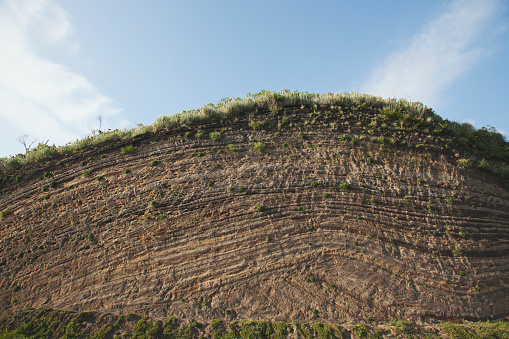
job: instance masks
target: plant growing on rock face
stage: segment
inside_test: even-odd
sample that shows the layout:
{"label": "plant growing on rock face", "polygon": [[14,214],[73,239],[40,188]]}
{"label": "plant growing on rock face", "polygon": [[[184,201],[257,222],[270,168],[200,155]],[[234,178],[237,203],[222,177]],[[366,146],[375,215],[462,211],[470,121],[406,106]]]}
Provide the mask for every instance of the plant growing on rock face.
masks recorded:
{"label": "plant growing on rock face", "polygon": [[213,141],[219,141],[221,138],[221,134],[217,132],[214,132],[210,133],[210,139]]}
{"label": "plant growing on rock face", "polygon": [[305,281],[307,283],[311,283],[315,282],[315,280],[314,276],[310,276],[306,278]]}
{"label": "plant growing on rock face", "polygon": [[344,182],[340,184],[339,187],[341,189],[349,190],[348,189],[350,188],[350,184],[346,182]]}
{"label": "plant growing on rock face", "polygon": [[150,207],[155,208],[157,205],[157,203],[153,200],[149,202]]}
{"label": "plant growing on rock face", "polygon": [[259,212],[263,212],[265,209],[264,205],[260,204],[256,204],[258,205],[255,205],[255,209]]}
{"label": "plant growing on rock face", "polygon": [[453,201],[451,197],[446,197],[445,200],[446,203],[449,204],[453,204]]}
{"label": "plant growing on rock face", "polygon": [[311,187],[315,188],[319,186],[320,185],[316,182],[312,181],[310,184]]}
{"label": "plant growing on rock face", "polygon": [[125,155],[132,154],[134,150],[134,147],[131,145],[127,146],[121,148],[121,153]]}
{"label": "plant growing on rock face", "polygon": [[198,139],[202,138],[203,134],[203,133],[202,131],[198,131],[195,135],[196,138]]}
{"label": "plant growing on rock face", "polygon": [[93,242],[95,241],[94,235],[91,233],[89,233],[87,237],[88,241]]}
{"label": "plant growing on rock face", "polygon": [[299,132],[298,135],[298,137],[302,139],[306,139],[307,138],[306,134],[302,133],[304,132]]}
{"label": "plant growing on rock face", "polygon": [[85,178],[90,176],[92,171],[93,170],[89,169],[87,170],[83,170],[82,174],[83,178],[84,176]]}
{"label": "plant growing on rock face", "polygon": [[258,152],[262,152],[265,149],[266,145],[264,143],[260,142],[256,142],[254,145],[254,150]]}
{"label": "plant growing on rock face", "polygon": [[223,321],[219,319],[213,319],[210,324],[211,328],[216,329],[222,325]]}
{"label": "plant growing on rock face", "polygon": [[240,151],[241,149],[241,148],[232,144],[229,144],[228,147],[229,150],[232,151]]}
{"label": "plant growing on rock face", "polygon": [[457,163],[460,167],[465,168],[471,167],[472,165],[473,164],[471,159],[466,158],[462,158],[457,160]]}
{"label": "plant growing on rock face", "polygon": [[396,328],[396,332],[401,333],[409,332],[413,329],[415,325],[414,324],[410,322],[406,322],[402,320],[391,319],[387,324],[391,326],[395,326]]}
{"label": "plant growing on rock face", "polygon": [[10,211],[8,210],[4,210],[0,212],[0,220],[2,220],[6,218],[10,213]]}
{"label": "plant growing on rock face", "polygon": [[151,162],[151,166],[157,166],[159,163],[159,161],[155,160]]}
{"label": "plant growing on rock face", "polygon": [[252,130],[257,130],[261,129],[264,125],[264,122],[262,121],[250,120],[250,126],[254,129]]}

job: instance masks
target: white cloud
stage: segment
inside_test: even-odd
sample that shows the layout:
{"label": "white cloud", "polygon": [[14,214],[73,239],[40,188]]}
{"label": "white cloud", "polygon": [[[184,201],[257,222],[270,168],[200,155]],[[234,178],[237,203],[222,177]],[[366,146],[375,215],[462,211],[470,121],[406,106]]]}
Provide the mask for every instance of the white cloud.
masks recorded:
{"label": "white cloud", "polygon": [[6,149],[6,145],[13,147],[16,143],[14,135],[29,134],[32,138],[45,138],[50,140],[50,144],[63,144],[89,134],[92,127],[97,127],[96,117],[101,114],[106,118],[119,112],[111,99],[101,93],[84,77],[73,72],[64,66],[38,56],[37,51],[38,46],[43,45],[72,52],[77,51],[78,45],[73,39],[73,30],[68,14],[51,0],[4,0],[0,5],[0,117],[2,123],[1,156],[14,151]]}
{"label": "white cloud", "polygon": [[474,66],[488,51],[476,46],[482,36],[483,30],[495,15],[499,5],[498,0],[455,0],[447,6],[443,12],[434,20],[425,25],[419,34],[412,38],[409,45],[391,54],[364,85],[362,90],[368,93],[388,97],[406,98],[415,101],[420,101],[431,106],[436,106],[442,99],[441,94],[463,74]]}

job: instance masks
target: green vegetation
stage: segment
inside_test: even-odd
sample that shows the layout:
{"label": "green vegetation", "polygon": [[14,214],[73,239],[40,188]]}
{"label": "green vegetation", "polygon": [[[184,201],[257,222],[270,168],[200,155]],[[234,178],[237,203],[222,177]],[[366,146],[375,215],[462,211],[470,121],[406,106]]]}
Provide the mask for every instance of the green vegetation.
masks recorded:
{"label": "green vegetation", "polygon": [[311,187],[316,188],[320,185],[316,182],[314,181],[313,180],[310,184]]}
{"label": "green vegetation", "polygon": [[2,220],[6,218],[10,213],[10,210],[7,209],[0,212],[0,220]]}
{"label": "green vegetation", "polygon": [[[442,325],[442,329],[449,335],[451,339],[477,339],[481,338],[475,333],[475,330],[471,329],[466,326],[449,322]],[[488,337],[484,337],[482,338],[486,338]]]}
{"label": "green vegetation", "polygon": [[250,125],[253,129],[254,130],[258,130],[262,128],[263,128],[264,124],[264,122],[262,121],[250,120],[249,126]]}
{"label": "green vegetation", "polygon": [[255,205],[255,209],[259,212],[263,212],[265,209],[264,205],[260,204],[256,204],[258,205]]}
{"label": "green vegetation", "polygon": [[82,176],[86,178],[90,176],[92,171],[91,169],[86,169],[88,170],[83,170],[82,172]]}
{"label": "green vegetation", "polygon": [[415,328],[415,324],[401,320],[391,319],[387,324],[391,326],[395,326],[396,328],[396,332],[399,333],[410,333]]}
{"label": "green vegetation", "polygon": [[132,154],[134,150],[134,147],[131,145],[127,146],[121,148],[121,153],[125,155]]}
{"label": "green vegetation", "polygon": [[51,195],[47,194],[37,200],[40,202],[44,200],[47,200],[51,197],[49,196]]}
{"label": "green vegetation", "polygon": [[315,280],[314,276],[310,276],[306,278],[305,281],[307,283],[311,283],[315,282]]}
{"label": "green vegetation", "polygon": [[210,324],[210,326],[212,329],[216,329],[220,327],[223,323],[223,321],[219,319],[213,319]]}
{"label": "green vegetation", "polygon": [[151,166],[157,166],[159,163],[159,161],[155,160],[151,162]]}
{"label": "green vegetation", "polygon": [[[86,338],[99,339],[112,338],[114,333],[119,329],[126,333],[122,337],[146,339],[155,338],[186,338],[190,339],[203,337],[204,331],[211,333],[210,338],[287,338],[292,332],[292,337],[311,338],[380,338],[390,332],[362,323],[355,324],[349,331],[336,325],[325,324],[320,322],[308,323],[292,323],[249,320],[233,321],[227,324],[225,320],[213,319],[208,326],[197,322],[180,320],[171,315],[164,321],[152,321],[147,317],[140,318],[130,314],[104,318],[92,311],[84,311],[77,313],[66,311],[56,311],[48,309],[26,309],[9,318],[9,321],[0,324],[0,338],[35,338],[40,339],[53,337],[58,338]],[[509,322],[486,322],[464,324],[445,323],[440,327],[451,339],[488,338],[507,338],[509,333]],[[393,326],[396,333],[405,338],[413,337],[434,338],[438,337],[413,323],[400,320],[391,320],[386,325]],[[97,320],[102,321],[95,330],[91,327]],[[321,313],[316,307],[310,310],[315,314]],[[17,303],[16,299],[11,299],[12,304]],[[229,310],[224,310],[225,315],[230,314]],[[207,304],[203,303],[202,308],[208,308]],[[16,326],[8,323],[15,320]],[[369,317],[366,322],[370,322]]]}
{"label": "green vegetation", "polygon": [[228,147],[229,150],[232,151],[240,151],[241,149],[241,148],[232,144],[229,144]]}
{"label": "green vegetation", "polygon": [[[225,123],[240,119],[248,125],[252,122],[253,128],[259,128],[261,124],[289,128],[297,127],[300,123],[289,117],[282,117],[278,124],[256,118],[257,112],[279,112],[287,106],[299,106],[305,109],[313,109],[321,115],[339,112],[338,107],[355,110],[357,115],[372,114],[373,118],[369,128],[374,134],[380,126],[387,126],[395,131],[402,131],[410,133],[425,133],[432,137],[437,136],[450,138],[443,147],[454,149],[460,155],[459,166],[471,166],[475,164],[480,169],[494,173],[509,179],[509,144],[502,135],[490,126],[475,129],[471,124],[447,121],[435,114],[434,111],[421,103],[404,100],[388,99],[361,93],[331,93],[321,94],[283,90],[277,92],[264,90],[254,94],[249,94],[244,98],[225,98],[215,105],[209,104],[197,109],[170,116],[159,117],[152,125],[146,126],[141,125],[131,130],[114,130],[93,135],[59,147],[41,144],[25,153],[0,159],[0,174],[15,171],[25,164],[40,161],[45,161],[79,153],[81,151],[108,141],[116,141],[129,140],[137,135],[186,126],[197,125],[210,122]],[[396,144],[394,140],[373,136],[371,141],[380,144]],[[220,138],[219,132],[212,132],[211,139]],[[199,129],[195,137],[199,138],[204,134]],[[341,136],[340,140],[349,140],[348,136]],[[416,147],[407,143],[399,143],[408,147]],[[305,134],[301,131],[299,137],[304,138]],[[317,124],[314,118],[309,124]],[[189,130],[184,137],[190,137]],[[354,146],[356,142],[352,139]]]}
{"label": "green vegetation", "polygon": [[212,132],[210,135],[210,139],[213,141],[219,141],[221,138],[221,134],[217,132]]}
{"label": "green vegetation", "polygon": [[266,145],[264,143],[260,142],[255,142],[254,147],[253,147],[255,151],[260,152],[261,152],[265,149]]}
{"label": "green vegetation", "polygon": [[344,182],[340,184],[339,187],[340,189],[349,190],[350,186],[350,184],[346,182]]}

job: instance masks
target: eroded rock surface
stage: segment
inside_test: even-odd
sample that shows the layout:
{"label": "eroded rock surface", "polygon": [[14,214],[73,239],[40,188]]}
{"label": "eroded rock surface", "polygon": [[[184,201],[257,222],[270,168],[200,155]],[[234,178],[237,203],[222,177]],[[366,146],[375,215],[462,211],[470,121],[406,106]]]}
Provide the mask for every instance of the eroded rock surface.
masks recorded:
{"label": "eroded rock surface", "polygon": [[[334,115],[295,108],[275,114],[268,112],[256,116],[266,127],[255,131],[240,120],[227,124],[189,126],[140,136],[128,142],[109,142],[79,154],[26,169],[20,181],[3,183],[0,209],[11,211],[0,223],[0,308],[3,316],[28,307],[78,311],[89,310],[119,314],[131,313],[158,318],[172,316],[208,322],[212,319],[253,319],[337,323],[370,319],[387,320],[393,318],[427,322],[457,318],[476,320],[509,315],[509,189],[503,179],[476,169],[460,169],[445,137],[416,132],[378,130],[378,134],[395,140],[396,146],[371,141],[372,136],[354,108],[343,108],[341,121],[333,125]],[[220,141],[211,141],[208,136],[215,129],[222,134]],[[121,154],[120,147],[133,144],[133,154]],[[294,126],[281,125],[281,117],[288,117]],[[255,142],[266,144],[262,152],[254,150]],[[184,132],[191,131],[193,138],[183,138]],[[194,137],[202,129],[203,138]]]}

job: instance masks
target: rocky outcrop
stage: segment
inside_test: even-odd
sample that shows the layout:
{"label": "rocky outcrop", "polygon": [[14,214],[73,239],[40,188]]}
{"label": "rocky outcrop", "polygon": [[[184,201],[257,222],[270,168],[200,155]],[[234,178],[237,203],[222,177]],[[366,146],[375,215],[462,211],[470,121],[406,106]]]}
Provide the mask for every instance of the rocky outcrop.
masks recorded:
{"label": "rocky outcrop", "polygon": [[[378,112],[360,113],[354,106],[321,111],[288,107],[278,113],[262,112],[226,123],[199,124],[140,135],[131,140],[111,141],[71,156],[22,168],[19,180],[3,181],[0,209],[9,211],[0,222],[0,312],[5,316],[28,307],[76,311],[93,310],[118,314],[134,313],[155,318],[173,316],[208,323],[212,319],[234,320],[251,319],[335,323],[370,319],[382,321],[395,318],[427,323],[458,318],[473,320],[499,318],[509,315],[509,193],[507,181],[479,170],[458,167],[447,135],[431,133],[431,129],[412,130],[367,127]],[[122,154],[121,148],[133,144],[132,154]],[[208,135],[216,130],[221,139],[212,141]]]}

